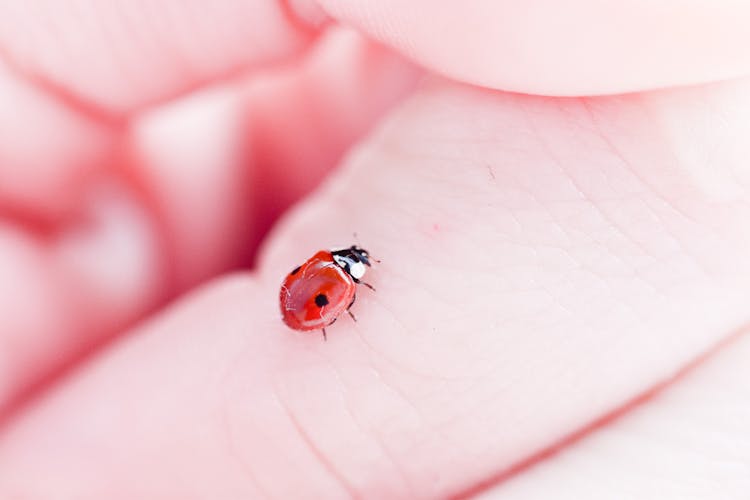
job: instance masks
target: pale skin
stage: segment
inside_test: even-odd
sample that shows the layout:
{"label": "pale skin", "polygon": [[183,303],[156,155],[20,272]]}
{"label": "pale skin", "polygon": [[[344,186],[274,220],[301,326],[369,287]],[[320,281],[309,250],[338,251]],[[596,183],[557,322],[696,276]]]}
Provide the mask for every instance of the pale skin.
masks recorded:
{"label": "pale skin", "polygon": [[[498,499],[746,498],[750,487],[750,342],[742,331],[750,315],[750,112],[749,7],[745,2],[609,1],[458,2],[359,0],[208,2],[83,2],[74,9],[57,2],[17,2],[0,6],[0,498],[439,498],[457,495]],[[322,337],[288,330],[278,317],[278,287],[285,274],[316,251],[359,243],[381,261],[364,277],[378,292],[359,286],[353,321],[344,316]],[[256,253],[255,269],[227,274]],[[321,30],[337,24],[351,26],[322,35]]]}

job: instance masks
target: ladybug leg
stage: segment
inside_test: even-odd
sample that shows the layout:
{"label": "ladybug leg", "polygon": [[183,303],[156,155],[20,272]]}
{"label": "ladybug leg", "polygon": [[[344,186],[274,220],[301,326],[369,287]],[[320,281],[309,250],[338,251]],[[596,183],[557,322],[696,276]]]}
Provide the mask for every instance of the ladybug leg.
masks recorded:
{"label": "ladybug leg", "polygon": [[[321,328],[321,330],[323,334],[324,341],[327,341],[326,331],[325,328]],[[334,318],[331,322],[326,325],[327,326],[329,326],[333,324],[339,318]]]}
{"label": "ladybug leg", "polygon": [[[353,236],[358,245],[362,244],[359,242],[358,235],[355,231],[353,234]],[[372,257],[368,255],[370,260],[372,260],[377,263],[380,263],[381,261]],[[370,264],[366,262],[367,265],[370,266]]]}
{"label": "ladybug leg", "polygon": [[356,300],[356,295],[355,293],[351,302],[347,308],[347,312],[354,322],[357,322],[355,315],[350,310]]}
{"label": "ladybug leg", "polygon": [[358,284],[361,284],[365,286],[374,292],[375,290],[375,288],[369,284],[358,279],[354,278],[353,277],[353,281]]}

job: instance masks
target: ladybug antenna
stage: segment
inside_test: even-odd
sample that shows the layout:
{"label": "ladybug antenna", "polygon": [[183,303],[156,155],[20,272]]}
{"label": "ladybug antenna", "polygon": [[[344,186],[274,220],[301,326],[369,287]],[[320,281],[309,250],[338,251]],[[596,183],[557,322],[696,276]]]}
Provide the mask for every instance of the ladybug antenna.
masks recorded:
{"label": "ladybug antenna", "polygon": [[357,244],[352,246],[352,249],[360,251],[364,251],[364,254],[367,256],[368,260],[371,260],[379,264],[381,261],[371,256],[368,251],[363,249],[359,240],[357,232],[356,231],[352,233],[354,238]]}

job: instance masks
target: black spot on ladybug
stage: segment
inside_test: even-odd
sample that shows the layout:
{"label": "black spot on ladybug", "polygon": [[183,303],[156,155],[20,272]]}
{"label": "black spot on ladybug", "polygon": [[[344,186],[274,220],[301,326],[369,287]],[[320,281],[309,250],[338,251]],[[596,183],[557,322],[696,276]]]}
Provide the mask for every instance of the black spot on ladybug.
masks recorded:
{"label": "black spot on ladybug", "polygon": [[300,271],[301,267],[302,266],[297,266],[296,268],[291,271],[290,275],[294,275],[298,273]]}
{"label": "black spot on ladybug", "polygon": [[329,301],[326,295],[321,293],[315,296],[315,302],[316,306],[321,307],[325,306],[325,305],[329,304]]}

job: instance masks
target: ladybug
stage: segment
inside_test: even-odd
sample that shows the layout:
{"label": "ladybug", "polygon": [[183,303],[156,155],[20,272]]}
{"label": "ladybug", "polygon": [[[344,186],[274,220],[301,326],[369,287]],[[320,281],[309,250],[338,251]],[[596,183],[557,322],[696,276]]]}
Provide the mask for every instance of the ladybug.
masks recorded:
{"label": "ladybug", "polygon": [[372,260],[368,251],[353,245],[347,248],[327,251],[323,250],[319,251],[300,266],[291,271],[286,277],[281,287],[279,296],[282,319],[286,325],[295,330],[306,331],[321,329],[325,341],[326,337],[326,327],[334,323],[345,310],[354,321],[357,320],[350,310],[356,298],[356,285],[361,284],[374,291],[373,286],[361,281]]}

